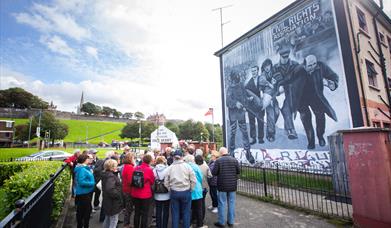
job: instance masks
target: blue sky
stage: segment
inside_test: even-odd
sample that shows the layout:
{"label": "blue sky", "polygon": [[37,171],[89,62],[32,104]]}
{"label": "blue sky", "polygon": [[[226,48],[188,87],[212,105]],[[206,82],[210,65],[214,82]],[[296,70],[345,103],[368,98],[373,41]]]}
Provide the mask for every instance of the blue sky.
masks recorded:
{"label": "blue sky", "polygon": [[221,123],[221,101],[219,59],[212,54],[221,48],[220,37],[220,15],[211,9],[230,4],[234,5],[224,10],[224,22],[230,21],[224,28],[225,45],[232,41],[294,1],[292,0],[276,0],[270,1],[248,0],[164,0],[160,1],[148,0],[112,0],[108,1],[98,0],[0,0],[0,89],[19,86],[57,105],[59,110],[76,111],[83,90],[86,100],[102,106],[109,106],[124,112],[140,111],[147,115],[155,113],[163,113],[170,119],[193,119],[210,122],[210,117],[204,117],[204,113],[211,107],[215,108],[215,121]]}

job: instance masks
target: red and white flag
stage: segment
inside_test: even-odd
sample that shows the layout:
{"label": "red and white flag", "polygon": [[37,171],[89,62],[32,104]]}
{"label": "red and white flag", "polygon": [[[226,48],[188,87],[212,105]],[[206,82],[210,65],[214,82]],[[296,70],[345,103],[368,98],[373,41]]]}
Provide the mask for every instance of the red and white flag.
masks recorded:
{"label": "red and white flag", "polygon": [[205,114],[205,116],[212,115],[213,117],[213,108],[209,108],[209,109]]}

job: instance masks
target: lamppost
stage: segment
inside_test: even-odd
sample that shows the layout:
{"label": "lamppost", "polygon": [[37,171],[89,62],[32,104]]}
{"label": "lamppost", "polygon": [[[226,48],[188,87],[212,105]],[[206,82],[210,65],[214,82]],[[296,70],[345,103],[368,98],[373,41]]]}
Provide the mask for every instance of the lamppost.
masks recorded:
{"label": "lamppost", "polygon": [[140,119],[138,120],[139,124],[139,151],[141,147],[141,120]]}
{"label": "lamppost", "polygon": [[203,136],[203,132],[201,132],[200,135],[200,144],[202,142]]}

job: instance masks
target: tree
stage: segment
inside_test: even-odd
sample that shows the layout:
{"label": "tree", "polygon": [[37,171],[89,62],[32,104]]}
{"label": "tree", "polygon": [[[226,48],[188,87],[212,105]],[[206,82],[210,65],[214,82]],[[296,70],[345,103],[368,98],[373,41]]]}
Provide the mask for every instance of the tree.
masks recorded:
{"label": "tree", "polygon": [[[68,132],[68,127],[66,124],[62,123],[57,119],[55,117],[52,113],[48,112],[43,112],[41,115],[40,128],[40,137],[43,138],[45,137],[45,132],[50,132],[50,138],[49,138],[54,144],[54,140],[64,139],[67,136]],[[29,123],[22,126],[16,128],[16,134],[18,138],[19,139],[24,140],[28,140],[29,128]],[[39,118],[40,115],[37,115],[32,118],[31,127],[31,133],[30,135],[31,139],[36,137],[36,130],[39,124]]]}
{"label": "tree", "polygon": [[12,107],[22,109],[29,109],[33,108],[40,109],[47,109],[49,105],[48,102],[44,101],[40,98],[28,92],[21,88],[15,87],[16,88],[11,88],[4,90],[0,90],[0,107]]}
{"label": "tree", "polygon": [[110,116],[113,112],[113,109],[109,107],[105,106],[103,106],[102,109],[102,114],[106,116]]}
{"label": "tree", "polygon": [[134,117],[135,115],[136,119],[141,120],[139,119],[144,119],[145,117],[143,113],[138,111],[136,113],[135,111]]}
{"label": "tree", "polygon": [[113,117],[118,118],[123,114],[119,111],[115,109],[113,109],[113,114],[112,112],[113,116]]}
{"label": "tree", "polygon": [[99,114],[102,110],[101,107],[94,104],[90,102],[87,102],[82,105],[81,111],[87,113],[89,115],[95,115]]}
{"label": "tree", "polygon": [[131,112],[127,112],[123,114],[122,117],[127,119],[131,119],[133,117],[133,113]]}
{"label": "tree", "polygon": [[179,129],[178,125],[173,122],[168,121],[168,122],[165,123],[165,127],[166,127],[173,132],[178,136],[179,134]]}
{"label": "tree", "polygon": [[207,141],[205,140],[209,138],[209,133],[207,129],[205,127],[202,122],[196,122],[190,119],[184,122],[179,125],[179,138],[184,139],[190,139],[200,141],[202,136],[203,141]]}
{"label": "tree", "polygon": [[120,136],[122,138],[127,138],[134,139],[139,137],[139,124],[136,122],[128,122],[121,131]]}
{"label": "tree", "polygon": [[[219,124],[215,124],[214,127],[214,135],[215,133],[214,141],[220,145],[222,145],[223,140],[222,133],[222,128]],[[209,123],[206,123],[205,126],[209,133],[209,141],[212,142],[213,142],[213,138],[212,140],[213,134],[213,125]]]}

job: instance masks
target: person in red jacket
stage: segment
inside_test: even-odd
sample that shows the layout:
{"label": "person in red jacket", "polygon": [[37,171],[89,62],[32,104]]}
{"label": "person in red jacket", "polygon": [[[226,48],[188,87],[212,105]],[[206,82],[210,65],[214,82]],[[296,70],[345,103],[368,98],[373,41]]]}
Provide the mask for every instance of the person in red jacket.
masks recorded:
{"label": "person in red jacket", "polygon": [[132,196],[135,208],[134,223],[135,228],[148,228],[148,214],[150,206],[152,202],[152,198],[153,194],[151,188],[155,180],[153,172],[151,168],[150,169],[150,164],[152,160],[152,156],[149,154],[145,154],[142,160],[142,164],[134,169],[135,172],[139,170],[143,172],[144,180],[144,186],[141,188],[132,186],[131,191],[131,196]]}
{"label": "person in red jacket", "polygon": [[122,161],[124,165],[122,171],[122,189],[124,197],[125,206],[124,217],[124,226],[125,228],[130,227],[130,218],[133,211],[134,205],[133,200],[131,194],[131,189],[132,191],[131,185],[132,177],[134,169],[134,153],[132,152],[128,152],[124,157]]}
{"label": "person in red jacket", "polygon": [[72,178],[72,187],[71,189],[72,193],[72,197],[75,197],[75,192],[74,187],[75,189],[75,183],[74,168],[75,168],[77,164],[77,160],[79,156],[81,151],[78,149],[76,149],[73,155],[69,157],[65,160],[64,161],[70,168],[70,170]]}

